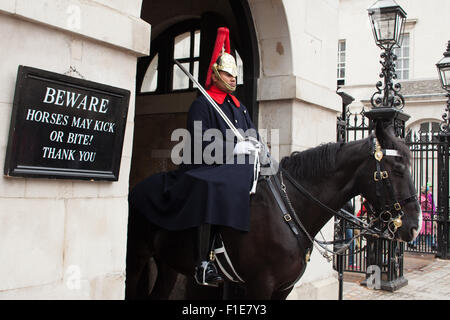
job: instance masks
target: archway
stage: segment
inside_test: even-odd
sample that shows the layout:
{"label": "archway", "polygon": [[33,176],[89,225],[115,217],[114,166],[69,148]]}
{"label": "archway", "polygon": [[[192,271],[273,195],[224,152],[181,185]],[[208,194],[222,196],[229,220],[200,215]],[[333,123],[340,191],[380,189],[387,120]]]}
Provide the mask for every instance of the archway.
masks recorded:
{"label": "archway", "polygon": [[198,94],[196,89],[173,63],[174,57],[184,63],[203,85],[204,83],[218,26],[227,26],[230,30],[232,50],[243,64],[243,73],[236,94],[249,110],[256,125],[258,117],[258,109],[256,100],[257,82],[259,75],[259,54],[254,26],[249,6],[246,0],[218,1],[178,1],[146,0],[142,4],[141,18],[152,25],[151,44],[151,55],[139,59],[137,67],[135,121],[132,162],[130,176],[130,188],[150,174],[175,168],[170,159],[170,151],[176,141],[172,142],[170,138],[173,131],[178,128],[184,128],[189,107]]}
{"label": "archway", "polygon": [[[251,113],[254,121],[258,119],[258,106],[256,101],[257,83],[259,76],[259,54],[256,35],[249,5],[246,0],[215,1],[203,0],[195,1],[143,0],[141,18],[151,24],[152,28],[150,43],[151,50],[150,55],[139,59],[137,66],[135,120],[132,161],[129,184],[130,189],[137,183],[152,174],[162,171],[168,171],[176,168],[170,157],[171,149],[179,141],[171,141],[171,133],[178,128],[185,128],[188,109],[199,93],[195,87],[173,62],[174,57],[181,62],[198,79],[200,84],[204,84],[218,28],[226,25],[230,30],[232,52],[242,67],[242,75],[239,79],[236,94]],[[186,293],[178,289],[172,297],[182,298]],[[151,284],[153,279],[147,279],[147,283]],[[154,268],[151,263],[148,268]]]}

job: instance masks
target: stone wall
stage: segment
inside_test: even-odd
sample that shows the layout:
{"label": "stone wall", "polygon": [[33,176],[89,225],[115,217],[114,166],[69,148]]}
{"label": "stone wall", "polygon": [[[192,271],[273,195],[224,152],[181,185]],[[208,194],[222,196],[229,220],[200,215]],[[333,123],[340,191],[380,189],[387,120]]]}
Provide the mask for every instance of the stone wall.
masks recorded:
{"label": "stone wall", "polygon": [[[249,1],[257,30],[261,59],[261,76],[258,83],[259,129],[279,130],[280,158],[294,152],[317,146],[322,143],[336,141],[336,117],[341,108],[341,99],[335,92],[335,69],[337,46],[337,31],[338,1],[332,0],[317,1],[307,0],[290,0],[276,1],[255,0]],[[338,293],[336,276],[330,263],[327,263],[315,249],[304,275],[291,292],[288,299],[336,299]],[[331,220],[321,231],[327,239],[333,238],[333,224]]]}
{"label": "stone wall", "polygon": [[[124,299],[124,286],[128,208],[127,203],[128,186],[132,147],[136,58],[149,52],[150,25],[139,19],[141,0],[90,1],[4,0],[0,2],[0,70],[0,167],[4,164],[18,65],[25,65],[76,77],[80,74],[88,80],[126,89],[132,92],[129,108],[119,178],[118,182],[95,182],[87,181],[0,177],[0,273],[0,299]],[[69,72],[71,67],[79,72]]]}

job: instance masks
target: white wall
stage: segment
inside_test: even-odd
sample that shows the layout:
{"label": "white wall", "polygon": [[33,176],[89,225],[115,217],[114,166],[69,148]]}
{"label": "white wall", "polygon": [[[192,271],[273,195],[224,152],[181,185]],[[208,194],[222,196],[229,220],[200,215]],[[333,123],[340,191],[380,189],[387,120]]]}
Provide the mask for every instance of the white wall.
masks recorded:
{"label": "white wall", "polygon": [[[407,21],[411,21],[410,34],[411,40],[410,67],[411,71],[410,80],[421,79],[437,79],[437,71],[435,65],[442,56],[449,38],[450,21],[447,16],[450,11],[450,2],[445,0],[431,0],[426,2],[417,0],[397,0],[397,3],[407,12]],[[350,88],[365,85],[374,87],[376,82],[381,79],[378,76],[381,70],[380,59],[381,50],[375,45],[368,16],[367,9],[376,1],[370,0],[339,0],[339,39],[346,39],[347,48],[346,57],[346,72],[345,87]]]}
{"label": "white wall", "polygon": [[[412,116],[406,126],[415,122],[427,119],[440,119],[445,107],[445,99],[442,91],[432,83],[437,81],[438,75],[435,64],[442,58],[447,42],[450,38],[450,21],[447,16],[450,11],[450,1],[444,0],[432,0],[428,1],[412,0],[395,0],[407,12],[407,22],[405,31],[410,33],[410,74],[409,79],[400,81],[403,88],[400,93],[404,95],[406,100],[404,111]],[[346,39],[346,70],[345,85],[341,89],[356,99],[349,107],[355,112],[359,112],[365,103],[367,110],[371,105],[367,102],[376,90],[375,86],[376,82],[382,80],[379,76],[381,69],[380,59],[381,50],[375,45],[368,16],[367,9],[376,1],[372,0],[339,0],[339,39]],[[405,88],[421,81],[421,86],[428,89],[414,91],[409,90],[405,95]]]}
{"label": "white wall", "polygon": [[[335,93],[335,72],[337,46],[338,0],[285,0],[281,1],[255,0],[249,1],[258,37],[261,60],[261,75],[258,85],[259,119],[259,129],[279,129],[280,157],[285,156],[296,150],[304,150],[322,143],[336,141],[336,116],[341,107],[340,97]],[[336,299],[338,293],[336,276],[331,266],[314,250],[309,264],[303,277],[297,284],[288,299]],[[333,225],[329,222],[322,231],[326,237],[331,238],[333,234]]]}
{"label": "white wall", "polygon": [[[119,179],[115,182],[91,182],[87,181],[0,177],[0,273],[0,299],[122,299],[124,295],[124,286],[128,205],[127,207],[128,179],[131,159],[134,111],[134,95],[131,95]],[[150,26],[139,19],[141,1],[64,1],[36,0],[32,1],[2,0],[0,6],[0,70],[0,167],[4,164],[17,71],[20,64],[63,74],[75,67],[85,79],[134,91],[137,56],[148,54],[149,46]],[[75,73],[68,74],[77,77]]]}

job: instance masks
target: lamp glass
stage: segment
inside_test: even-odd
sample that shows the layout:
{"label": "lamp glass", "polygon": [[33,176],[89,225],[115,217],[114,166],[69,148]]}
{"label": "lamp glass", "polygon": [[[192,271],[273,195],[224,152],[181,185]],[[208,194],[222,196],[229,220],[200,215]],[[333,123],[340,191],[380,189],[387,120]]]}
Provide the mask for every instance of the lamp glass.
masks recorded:
{"label": "lamp glass", "polygon": [[388,49],[401,46],[401,35],[404,29],[406,17],[406,12],[393,0],[379,0],[369,8],[368,11],[375,40],[378,46],[384,49]]}
{"label": "lamp glass", "polygon": [[440,74],[442,87],[447,90],[450,90],[450,65],[448,66],[439,68],[439,72]]}
{"label": "lamp glass", "polygon": [[378,41],[382,43],[390,43],[395,41],[395,35],[396,13],[388,13],[386,14],[375,14],[373,20],[376,36]]}
{"label": "lamp glass", "polygon": [[406,17],[397,12],[396,15],[396,28],[395,35],[396,39],[395,40],[395,44],[399,47],[401,47],[403,38],[401,35],[403,34],[404,30],[405,23]]}

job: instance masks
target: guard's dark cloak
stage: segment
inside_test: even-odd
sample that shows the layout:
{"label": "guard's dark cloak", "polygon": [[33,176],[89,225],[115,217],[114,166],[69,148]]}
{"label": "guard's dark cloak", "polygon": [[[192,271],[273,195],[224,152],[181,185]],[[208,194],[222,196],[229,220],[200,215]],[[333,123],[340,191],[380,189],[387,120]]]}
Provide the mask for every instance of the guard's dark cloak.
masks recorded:
{"label": "guard's dark cloak", "polygon": [[[237,164],[235,156],[233,164],[227,164],[225,151],[226,145],[224,142],[223,164],[206,165],[205,163],[195,164],[181,164],[177,170],[155,174],[138,183],[129,194],[129,200],[130,210],[136,210],[148,218],[150,222],[168,230],[180,230],[205,224],[228,226],[243,231],[249,231],[250,199],[249,192],[251,188],[253,176],[253,165],[247,160],[246,164]],[[209,128],[218,128],[226,140],[228,127],[225,122],[204,97],[200,95],[191,106],[188,114],[187,129],[194,138],[194,121],[201,121],[203,134]],[[256,129],[249,116],[249,113],[242,102],[238,108],[230,97],[227,95],[220,107],[237,128],[245,131],[249,129]],[[194,139],[190,139],[192,143],[191,149],[192,155],[194,151]],[[206,147],[211,141],[203,142],[202,148]]]}

